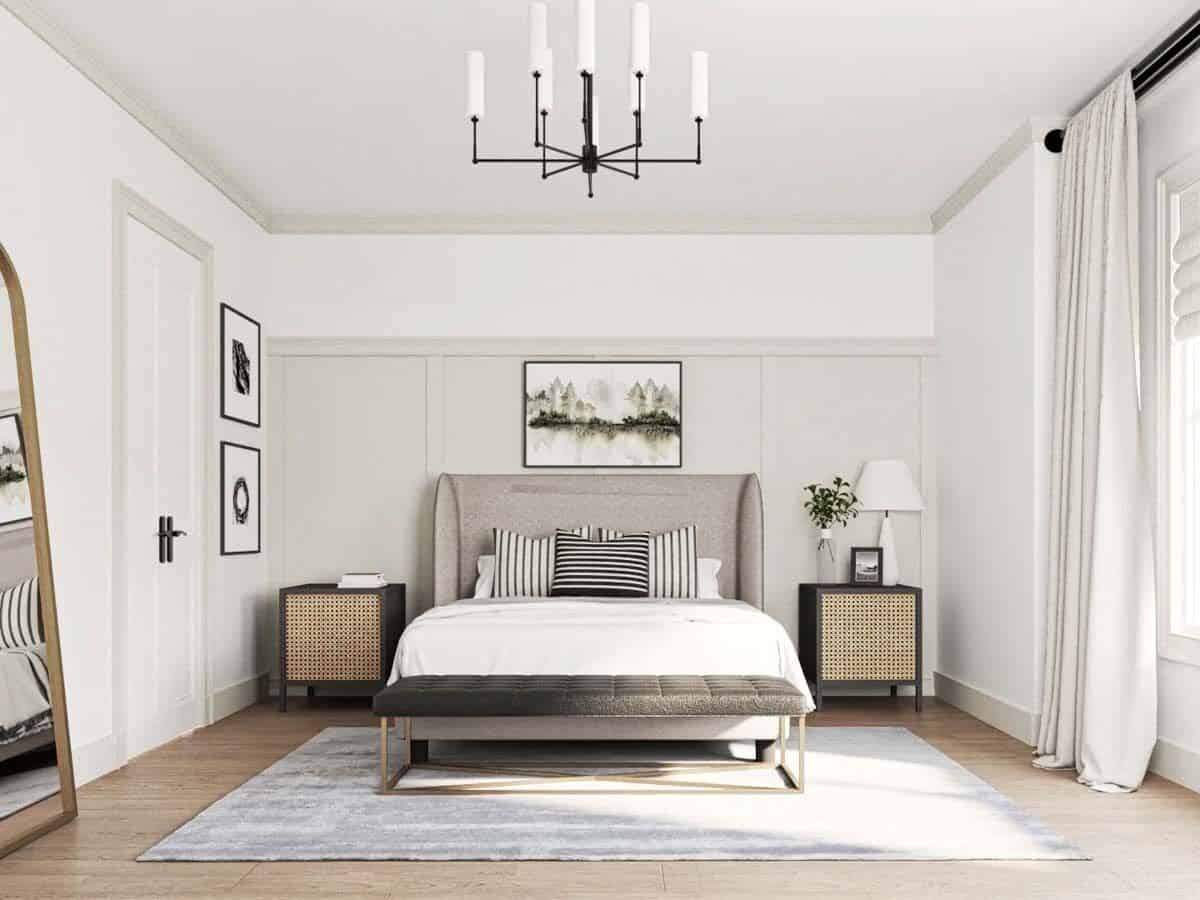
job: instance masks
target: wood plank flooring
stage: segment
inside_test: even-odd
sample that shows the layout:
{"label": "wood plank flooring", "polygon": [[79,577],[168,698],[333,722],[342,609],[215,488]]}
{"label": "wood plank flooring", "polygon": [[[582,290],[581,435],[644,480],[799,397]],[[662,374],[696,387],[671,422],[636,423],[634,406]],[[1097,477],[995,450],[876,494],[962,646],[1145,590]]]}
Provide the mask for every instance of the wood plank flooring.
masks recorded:
{"label": "wood plank flooring", "polygon": [[167,833],[325,727],[334,724],[376,724],[364,705],[332,701],[296,702],[285,716],[266,705],[256,706],[141,757],[80,791],[80,819],[0,861],[0,897],[205,898],[431,897],[436,898],[566,898],[837,897],[841,900],[963,898],[1200,898],[1200,796],[1155,775],[1134,795],[1101,795],[1075,784],[1070,774],[1038,772],[1030,766],[1028,748],[946,704],[933,700],[917,715],[906,698],[832,698],[811,725],[901,725],[914,731],[1094,855],[1092,862],[785,862],[439,863],[431,862],[341,863],[134,863],[135,857]]}

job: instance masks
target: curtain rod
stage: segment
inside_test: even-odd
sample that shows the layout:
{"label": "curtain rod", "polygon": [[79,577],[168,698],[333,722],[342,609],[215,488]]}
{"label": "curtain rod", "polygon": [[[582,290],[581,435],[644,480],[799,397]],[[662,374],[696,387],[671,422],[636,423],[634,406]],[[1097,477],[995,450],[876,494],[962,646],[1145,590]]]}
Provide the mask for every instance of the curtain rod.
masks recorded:
{"label": "curtain rod", "polygon": [[[1200,47],[1200,11],[1197,11],[1151,51],[1132,69],[1131,75],[1135,98],[1141,98],[1193,55]],[[1059,153],[1063,150],[1064,129],[1053,129],[1045,135],[1044,144],[1050,152]]]}

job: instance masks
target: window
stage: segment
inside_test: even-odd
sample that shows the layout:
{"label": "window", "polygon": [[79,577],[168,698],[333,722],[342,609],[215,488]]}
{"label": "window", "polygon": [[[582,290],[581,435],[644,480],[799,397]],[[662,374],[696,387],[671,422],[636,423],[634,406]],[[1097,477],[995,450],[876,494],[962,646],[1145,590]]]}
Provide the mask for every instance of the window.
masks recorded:
{"label": "window", "polygon": [[1200,153],[1167,171],[1158,181],[1156,344],[1158,401],[1157,444],[1159,651],[1165,657],[1200,665]]}

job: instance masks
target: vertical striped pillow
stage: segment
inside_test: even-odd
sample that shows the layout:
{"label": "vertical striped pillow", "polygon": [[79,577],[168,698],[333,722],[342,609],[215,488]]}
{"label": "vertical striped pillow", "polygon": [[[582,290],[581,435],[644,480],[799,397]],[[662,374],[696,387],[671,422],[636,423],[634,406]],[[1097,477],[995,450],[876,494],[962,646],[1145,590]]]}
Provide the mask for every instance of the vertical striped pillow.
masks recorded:
{"label": "vertical striped pillow", "polygon": [[0,592],[0,647],[8,649],[29,647],[45,643],[45,637],[41,613],[38,580],[36,576]]}
{"label": "vertical striped pillow", "polygon": [[[490,597],[542,596],[550,596],[553,579],[556,537],[530,538],[513,531],[494,527],[495,571]],[[586,526],[560,532],[587,538],[588,530]]]}
{"label": "vertical striped pillow", "polygon": [[[650,536],[649,560],[650,580],[649,596],[659,598],[686,599],[699,597],[698,555],[696,547],[697,526],[691,525],[667,532]],[[622,532],[593,526],[590,531],[594,540],[609,541],[622,536]]]}
{"label": "vertical striped pillow", "polygon": [[615,537],[603,542],[590,540],[587,536],[558,531],[554,559],[554,574],[551,596],[647,597],[649,587],[649,559],[650,537],[647,533],[631,534]]}

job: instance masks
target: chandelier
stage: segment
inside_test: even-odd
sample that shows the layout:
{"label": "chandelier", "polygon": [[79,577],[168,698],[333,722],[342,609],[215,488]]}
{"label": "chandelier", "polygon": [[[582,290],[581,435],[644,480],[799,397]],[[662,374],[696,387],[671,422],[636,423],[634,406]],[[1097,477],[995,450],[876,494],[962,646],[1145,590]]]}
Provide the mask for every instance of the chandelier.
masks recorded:
{"label": "chandelier", "polygon": [[582,145],[579,153],[548,143],[548,122],[554,103],[554,55],[547,43],[547,8],[545,2],[530,3],[530,70],[534,85],[534,147],[542,152],[536,157],[480,157],[478,151],[478,126],[485,113],[485,63],[482,51],[467,52],[468,116],[472,126],[472,163],[526,163],[540,165],[542,180],[577,168],[587,177],[588,197],[593,197],[593,178],[601,169],[640,179],[640,165],[670,163],[701,164],[701,127],[709,108],[708,53],[698,50],[691,54],[691,111],[696,127],[696,156],[681,158],[655,158],[642,156],[643,83],[649,69],[649,5],[644,2],[633,3],[631,14],[632,35],[629,86],[629,106],[633,119],[633,142],[603,152],[599,150],[597,106],[594,87],[596,47],[595,0],[577,0],[578,34],[576,69],[581,78],[582,98],[581,107]]}

